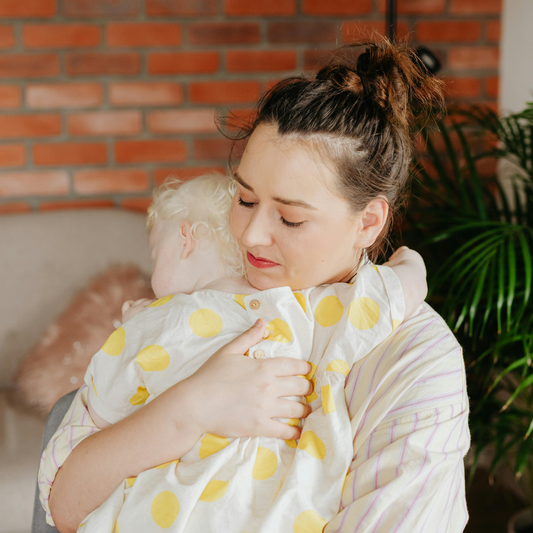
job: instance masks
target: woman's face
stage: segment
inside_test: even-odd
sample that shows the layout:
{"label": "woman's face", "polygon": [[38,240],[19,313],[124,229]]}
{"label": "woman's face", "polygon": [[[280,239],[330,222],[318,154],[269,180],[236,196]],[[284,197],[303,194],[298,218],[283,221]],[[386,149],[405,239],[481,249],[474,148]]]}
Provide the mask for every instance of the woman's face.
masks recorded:
{"label": "woman's face", "polygon": [[235,175],[238,186],[233,202],[230,225],[233,233],[240,243],[248,268],[248,279],[251,285],[262,290],[289,285],[293,291],[322,284],[349,280],[359,260],[361,248],[368,245],[361,236],[362,217],[353,214],[347,201],[335,192],[335,174],[310,147],[298,141],[277,136],[277,126],[259,125],[251,136]]}

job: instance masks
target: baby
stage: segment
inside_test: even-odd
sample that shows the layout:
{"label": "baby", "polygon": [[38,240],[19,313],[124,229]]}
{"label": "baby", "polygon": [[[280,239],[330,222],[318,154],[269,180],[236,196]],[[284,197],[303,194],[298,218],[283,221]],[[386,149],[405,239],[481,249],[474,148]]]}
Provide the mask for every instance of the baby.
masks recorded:
{"label": "baby", "polygon": [[354,362],[363,358],[419,306],[426,294],[425,269],[421,256],[403,247],[392,256],[387,266],[362,265],[353,284],[337,283],[293,292],[288,286],[258,291],[245,281],[241,254],[229,228],[228,220],[235,183],[224,175],[210,175],[157,191],[148,219],[154,271],[151,282],[158,301],[125,302],[123,326],[116,330],[92,360],[84,379],[89,386],[89,411],[99,428],[116,422],[142,407],[177,382],[193,374],[217,350],[262,318],[268,325],[262,341],[249,350],[248,356],[258,359],[283,356],[308,359],[313,370],[305,377],[313,381],[314,391],[304,399],[313,410],[304,422],[292,418],[285,423],[302,426],[301,439],[285,441],[267,437],[233,439],[206,433],[182,459],[160,465],[127,480],[80,525],[79,532],[143,531],[202,532],[318,533],[338,511],[344,481],[353,453],[351,424],[344,394],[344,382]]}

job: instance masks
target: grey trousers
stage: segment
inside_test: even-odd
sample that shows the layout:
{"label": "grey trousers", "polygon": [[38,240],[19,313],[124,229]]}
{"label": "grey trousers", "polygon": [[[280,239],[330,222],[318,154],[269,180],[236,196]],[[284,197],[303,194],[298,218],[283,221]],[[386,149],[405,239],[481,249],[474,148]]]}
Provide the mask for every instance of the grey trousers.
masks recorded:
{"label": "grey trousers", "polygon": [[[63,419],[71,404],[77,391],[76,390],[60,398],[53,408],[49,415],[45,427],[42,442],[41,454],[42,453]],[[37,483],[36,488],[31,533],[59,533],[57,529],[46,524],[46,516],[39,500],[39,491]]]}

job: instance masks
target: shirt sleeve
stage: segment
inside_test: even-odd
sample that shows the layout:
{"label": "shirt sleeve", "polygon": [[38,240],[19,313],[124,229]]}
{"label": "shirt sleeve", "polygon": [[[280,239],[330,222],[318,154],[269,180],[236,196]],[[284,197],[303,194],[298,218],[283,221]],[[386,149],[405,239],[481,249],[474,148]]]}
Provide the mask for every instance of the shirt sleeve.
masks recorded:
{"label": "shirt sleeve", "polygon": [[41,457],[38,476],[39,494],[40,501],[46,514],[46,521],[49,525],[54,526],[48,503],[52,486],[58,471],[72,451],[82,440],[99,430],[89,414],[87,407],[88,386],[84,384],[79,390],[59,427],[49,442]]}
{"label": "shirt sleeve", "polygon": [[461,533],[468,519],[466,504],[463,459],[470,445],[465,374],[461,348],[442,320],[426,303],[420,312],[406,321],[393,336],[378,347],[364,363],[354,365],[346,381],[345,395],[349,407],[354,447],[352,461],[345,480],[339,513],[327,524],[324,533],[422,533],[428,531],[447,533]]}
{"label": "shirt sleeve", "polygon": [[113,424],[128,416],[143,406],[150,396],[146,382],[143,368],[152,369],[146,366],[154,363],[164,350],[159,344],[165,323],[166,308],[156,307],[143,310],[113,332],[98,352],[93,356],[86,372],[84,380],[88,388],[88,400],[95,412],[108,423]]}

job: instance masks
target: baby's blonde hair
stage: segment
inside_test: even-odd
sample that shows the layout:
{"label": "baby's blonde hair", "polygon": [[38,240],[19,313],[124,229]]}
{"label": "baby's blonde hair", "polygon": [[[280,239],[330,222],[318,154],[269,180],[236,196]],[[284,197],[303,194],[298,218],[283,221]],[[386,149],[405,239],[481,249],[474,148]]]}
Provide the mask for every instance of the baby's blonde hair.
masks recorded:
{"label": "baby's blonde hair", "polygon": [[206,238],[215,243],[218,254],[223,264],[226,275],[232,278],[242,278],[245,273],[245,267],[239,246],[229,227],[229,221],[231,206],[236,189],[235,181],[231,177],[221,174],[214,173],[200,176],[188,181],[184,181],[171,177],[167,178],[164,183],[153,191],[153,204],[148,208],[147,227],[150,232],[157,220],[168,220],[172,219],[178,221],[186,220],[190,222],[192,236],[196,241]]}

